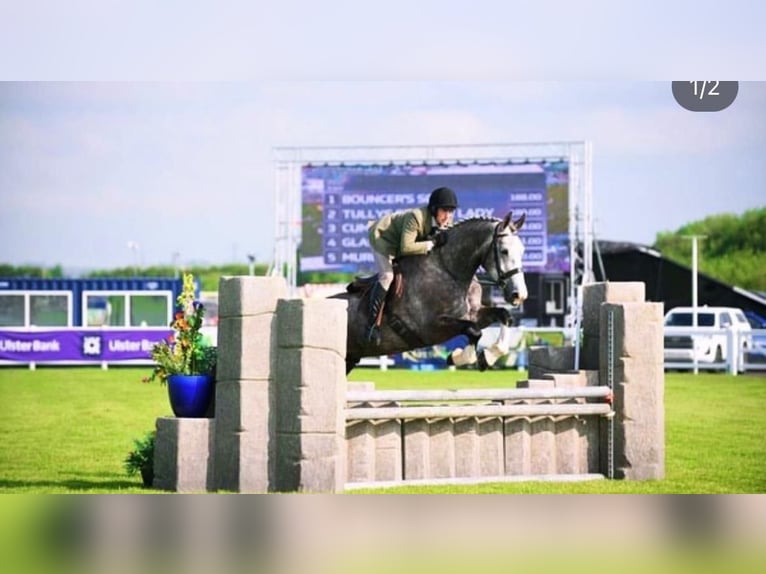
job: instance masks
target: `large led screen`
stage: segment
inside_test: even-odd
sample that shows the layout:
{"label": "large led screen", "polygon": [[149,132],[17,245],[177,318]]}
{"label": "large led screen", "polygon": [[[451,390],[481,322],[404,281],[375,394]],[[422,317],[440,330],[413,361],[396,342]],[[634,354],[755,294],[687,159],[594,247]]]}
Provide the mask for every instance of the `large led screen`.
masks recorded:
{"label": "large led screen", "polygon": [[525,270],[547,273],[568,273],[570,266],[568,242],[569,171],[567,161],[537,162],[480,163],[445,165],[357,165],[353,166],[309,165],[302,167],[302,240],[300,250],[300,267],[302,271],[335,271],[366,273],[374,271],[374,262],[368,239],[368,225],[391,210],[401,210],[425,205],[432,190],[441,186],[448,186],[456,192],[460,205],[455,215],[455,221],[476,217],[502,218],[510,210],[515,218],[526,212],[526,222],[520,234],[525,244]]}

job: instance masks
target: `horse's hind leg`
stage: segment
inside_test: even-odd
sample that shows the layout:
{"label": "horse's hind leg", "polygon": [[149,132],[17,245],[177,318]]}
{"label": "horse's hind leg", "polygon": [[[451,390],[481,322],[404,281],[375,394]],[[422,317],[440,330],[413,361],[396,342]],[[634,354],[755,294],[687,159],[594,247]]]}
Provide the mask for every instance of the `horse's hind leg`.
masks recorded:
{"label": "horse's hind leg", "polygon": [[446,316],[439,317],[439,326],[451,329],[456,328],[462,334],[466,335],[469,340],[469,344],[474,345],[478,342],[482,335],[481,327],[474,322],[473,321]]}
{"label": "horse's hind leg", "polygon": [[346,364],[346,375],[347,375],[355,368],[358,363],[360,359],[358,358],[346,358],[345,362]]}
{"label": "horse's hind leg", "polygon": [[497,343],[490,349],[477,352],[477,344],[482,335],[481,328],[497,322],[507,326],[512,322],[510,313],[505,308],[483,307],[478,312],[478,319],[476,323],[466,320],[445,318],[462,326],[462,332],[468,336],[469,344],[463,349],[458,349],[449,355],[447,364],[461,366],[477,363],[478,370],[482,372],[486,370],[496,362],[500,355],[504,354]]}
{"label": "horse's hind leg", "polygon": [[[453,327],[458,327],[461,333],[468,337],[468,345],[462,349],[457,349],[451,353],[447,359],[447,364],[461,366],[469,365],[477,362],[476,346],[482,334],[481,330],[476,323],[468,320],[454,318],[445,316],[440,318],[441,325]],[[483,370],[480,363],[480,369]]]}
{"label": "horse's hind leg", "polygon": [[476,323],[481,329],[495,323],[499,323],[507,326],[511,326],[513,322],[511,313],[504,307],[481,307],[477,312],[477,319]]}

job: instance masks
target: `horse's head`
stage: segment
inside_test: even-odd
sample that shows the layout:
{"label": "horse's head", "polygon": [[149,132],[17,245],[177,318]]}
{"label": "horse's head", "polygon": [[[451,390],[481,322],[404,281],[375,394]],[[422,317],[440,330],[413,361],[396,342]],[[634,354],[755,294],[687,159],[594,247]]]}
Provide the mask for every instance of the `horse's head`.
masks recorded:
{"label": "horse's head", "polygon": [[517,306],[527,299],[528,293],[522,268],[522,261],[524,250],[524,245],[518,234],[519,229],[523,226],[526,213],[516,220],[512,222],[512,212],[509,212],[505,217],[495,228],[491,247],[484,259],[483,266],[491,279],[503,288],[510,279],[511,283],[511,304]]}

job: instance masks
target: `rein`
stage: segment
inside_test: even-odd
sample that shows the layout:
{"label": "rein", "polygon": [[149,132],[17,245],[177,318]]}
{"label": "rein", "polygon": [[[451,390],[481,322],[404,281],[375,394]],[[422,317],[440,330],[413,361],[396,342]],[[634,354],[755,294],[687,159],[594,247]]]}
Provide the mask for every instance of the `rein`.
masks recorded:
{"label": "rein", "polygon": [[520,268],[516,267],[506,272],[502,272],[500,265],[500,248],[498,240],[500,233],[500,227],[503,223],[498,223],[493,234],[493,251],[495,262],[496,274],[498,278],[497,281],[485,281],[484,284],[489,284],[496,285],[502,288],[504,288],[508,280],[514,275],[520,272]]}

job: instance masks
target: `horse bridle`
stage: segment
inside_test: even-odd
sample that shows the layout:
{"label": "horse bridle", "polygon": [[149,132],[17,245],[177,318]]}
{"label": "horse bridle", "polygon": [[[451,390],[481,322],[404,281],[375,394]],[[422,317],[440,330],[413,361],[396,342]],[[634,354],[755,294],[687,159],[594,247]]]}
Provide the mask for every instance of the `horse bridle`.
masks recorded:
{"label": "horse bridle", "polygon": [[[489,281],[482,279],[476,279],[480,284],[487,285],[496,285],[503,289],[510,278],[520,272],[521,268],[517,267],[503,273],[500,267],[500,248],[497,240],[500,235],[500,228],[503,223],[502,221],[497,224],[493,233],[492,243],[495,262],[495,268],[498,279],[497,281]],[[442,257],[442,265],[445,270],[451,277],[457,281],[458,279],[447,267],[443,265],[443,258],[439,250],[440,257]],[[512,227],[512,232],[516,231],[515,227]]]}
{"label": "horse bridle", "polygon": [[493,235],[493,250],[495,261],[496,273],[498,278],[496,282],[492,283],[504,288],[510,278],[521,271],[521,267],[515,267],[503,273],[500,266],[500,248],[498,240],[500,234],[502,222],[501,222],[496,225]]}

